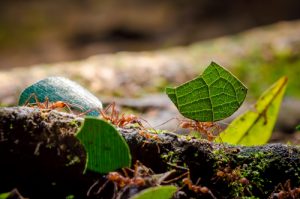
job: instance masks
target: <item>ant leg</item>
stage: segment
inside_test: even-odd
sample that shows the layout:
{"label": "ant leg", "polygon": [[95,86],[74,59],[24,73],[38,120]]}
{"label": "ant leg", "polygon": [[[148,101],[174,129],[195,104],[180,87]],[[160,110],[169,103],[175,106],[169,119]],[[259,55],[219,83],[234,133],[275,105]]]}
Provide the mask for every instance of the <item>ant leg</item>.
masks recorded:
{"label": "ant leg", "polygon": [[160,154],[160,148],[157,142],[156,141],[156,145],[158,154]]}
{"label": "ant leg", "polygon": [[169,119],[166,121],[162,123],[155,126],[153,127],[156,128],[162,126],[167,123],[175,119],[178,121],[180,120],[177,118],[172,118],[170,119]]}
{"label": "ant leg", "polygon": [[70,105],[68,103],[64,103],[65,107],[68,109],[69,113],[74,114],[72,110],[71,109]]}
{"label": "ant leg", "polygon": [[84,110],[85,109],[81,106],[77,104],[66,103],[71,107],[74,107],[79,109],[79,111],[83,112]]}
{"label": "ant leg", "polygon": [[98,181],[94,181],[96,182],[92,184],[88,190],[86,194],[87,197],[88,195],[88,198],[91,194],[92,189],[99,183],[99,180],[96,180]]}
{"label": "ant leg", "polygon": [[110,108],[115,107],[115,102],[113,102],[107,106],[104,110],[105,113],[107,113],[107,112]]}
{"label": "ant leg", "polygon": [[[143,141],[142,148],[147,144],[151,144],[152,142],[147,141]],[[155,143],[155,145],[156,145],[158,154],[160,154],[160,148],[158,144],[159,143]]]}
{"label": "ant leg", "polygon": [[96,111],[99,113],[100,113],[100,115],[105,119],[102,114],[105,114],[100,112],[102,112],[103,111],[99,108],[94,108],[90,109],[81,113],[76,116],[79,116],[80,117],[85,115],[89,113],[89,112]]}
{"label": "ant leg", "polygon": [[115,102],[113,102],[112,105],[112,110],[111,114],[112,122],[113,124],[118,125],[119,121],[120,121],[119,117],[119,113],[116,109]]}
{"label": "ant leg", "polygon": [[129,178],[129,176],[125,168],[122,168],[122,170],[124,174],[125,177]]}
{"label": "ant leg", "polygon": [[24,103],[23,106],[27,106],[28,105],[30,101],[33,97],[35,94],[36,93],[31,93],[30,95]]}
{"label": "ant leg", "polygon": [[109,104],[109,105],[105,107],[106,108],[102,110],[100,109],[99,108],[99,112],[102,118],[108,121],[111,121],[111,116],[110,116],[107,114],[109,109],[112,107],[113,103]]}
{"label": "ant leg", "polygon": [[188,172],[186,172],[174,178],[167,181],[162,181],[162,183],[167,184],[174,182],[188,175]]}
{"label": "ant leg", "polygon": [[40,107],[40,103],[41,104],[38,99],[36,94],[35,93],[31,93],[30,95],[23,105],[24,106],[28,106],[26,105],[30,104],[30,101],[33,97],[35,101],[36,102],[31,104],[35,104],[39,107]]}
{"label": "ant leg", "polygon": [[[68,102],[62,102],[63,106],[62,105],[61,108],[66,107],[69,113],[74,114],[73,110],[72,112],[72,107],[74,107],[78,108],[82,111],[83,111],[83,107],[79,106],[81,105],[66,103]],[[60,107],[56,107],[59,108],[60,108]]]}
{"label": "ant leg", "polygon": [[44,104],[45,108],[45,109],[49,109],[49,99],[46,95],[45,100]]}

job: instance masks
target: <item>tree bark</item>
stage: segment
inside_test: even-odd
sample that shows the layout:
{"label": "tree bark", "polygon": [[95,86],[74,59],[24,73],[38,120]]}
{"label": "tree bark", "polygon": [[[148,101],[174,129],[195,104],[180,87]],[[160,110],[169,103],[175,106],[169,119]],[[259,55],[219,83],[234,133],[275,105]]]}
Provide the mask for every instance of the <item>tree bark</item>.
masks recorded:
{"label": "tree bark", "polygon": [[[163,173],[173,169],[185,168],[189,170],[191,179],[195,183],[200,180],[200,184],[209,188],[212,194],[203,196],[210,198],[214,196],[218,198],[238,198],[244,196],[254,196],[262,198],[275,197],[281,191],[290,192],[300,185],[300,147],[281,144],[270,144],[262,146],[245,147],[221,144],[174,134],[170,132],[158,134],[158,138],[140,133],[146,129],[137,128],[117,128],[129,145],[134,164],[137,159],[156,173]],[[84,148],[74,135],[83,122],[82,118],[70,114],[54,111],[23,107],[0,108],[0,178],[0,193],[16,188],[26,197],[37,198],[41,195],[45,198],[64,196],[71,193],[78,196],[84,197],[88,189],[97,178],[103,178],[99,175],[92,172],[82,175],[86,158],[86,153]],[[197,194],[186,187],[180,191],[186,193],[174,195],[175,198],[202,197],[203,193]],[[73,159],[79,157],[80,161],[75,163]],[[179,180],[176,185],[181,186]]]}

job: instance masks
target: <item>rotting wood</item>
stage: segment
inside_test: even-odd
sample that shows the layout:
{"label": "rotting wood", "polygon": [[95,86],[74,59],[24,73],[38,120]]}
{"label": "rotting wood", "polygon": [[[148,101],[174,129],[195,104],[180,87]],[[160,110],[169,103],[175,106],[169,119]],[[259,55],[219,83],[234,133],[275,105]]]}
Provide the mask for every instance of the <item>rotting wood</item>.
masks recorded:
{"label": "rotting wood", "polygon": [[[248,147],[234,146],[219,144],[169,133],[158,134],[159,141],[146,137],[139,133],[140,128],[117,128],[129,145],[133,159],[133,165],[137,159],[156,173],[164,173],[172,169],[184,167],[189,169],[191,179],[195,184],[201,177],[200,184],[209,188],[216,198],[231,198],[245,196],[253,196],[265,198],[276,195],[287,181],[290,181],[290,190],[300,186],[300,147],[280,144],[269,144],[264,146]],[[26,197],[30,194],[32,199],[41,193],[44,198],[56,196],[59,194],[66,195],[70,193],[83,197],[92,184],[98,179],[104,180],[101,176],[90,172],[85,175],[81,174],[84,167],[86,154],[83,147],[74,135],[84,120],[74,115],[47,110],[41,110],[34,108],[22,107],[0,108],[0,160],[1,174],[0,191],[4,192],[16,187]],[[174,198],[199,197],[204,197],[191,192],[186,187],[179,192],[185,191],[185,194],[177,194]],[[81,158],[78,164],[67,165],[74,156]],[[131,187],[125,187],[127,193]],[[212,198],[208,194],[206,198]],[[177,185],[181,184],[178,179]],[[47,196],[43,195],[48,192]]]}

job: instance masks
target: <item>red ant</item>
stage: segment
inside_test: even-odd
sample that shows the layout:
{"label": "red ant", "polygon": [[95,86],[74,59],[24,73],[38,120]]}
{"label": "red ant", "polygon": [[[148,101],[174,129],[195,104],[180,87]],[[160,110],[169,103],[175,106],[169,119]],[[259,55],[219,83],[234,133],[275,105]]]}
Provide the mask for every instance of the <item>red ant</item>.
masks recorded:
{"label": "red ant", "polygon": [[107,175],[107,179],[112,182],[114,182],[116,183],[118,187],[122,188],[126,186],[126,185],[130,185],[143,186],[145,185],[145,180],[141,177],[137,176],[132,178],[122,176],[120,173],[116,172],[111,172]]}
{"label": "red ant", "polygon": [[[32,93],[29,97],[24,104],[24,106],[30,106],[37,107],[40,109],[46,109],[53,110],[58,109],[67,108],[70,113],[73,113],[71,109],[71,107],[75,107],[81,110],[82,112],[83,108],[82,107],[78,105],[72,104],[62,101],[50,102],[48,97],[45,97],[45,101],[44,102],[40,102],[38,99],[37,95],[34,93]],[[32,98],[34,98],[35,102],[36,103],[29,103]]]}
{"label": "red ant", "polygon": [[[240,167],[234,168],[236,169],[232,169],[229,167],[227,167],[222,170],[218,170],[216,173],[216,176],[219,178],[225,179],[227,181],[231,182],[238,181],[244,178],[241,178],[241,174]],[[243,179],[242,181],[244,181]]]}
{"label": "red ant", "polygon": [[194,130],[195,131],[205,134],[207,138],[209,141],[213,141],[214,140],[216,136],[214,136],[212,132],[216,127],[219,131],[222,128],[215,123],[213,122],[203,122],[192,120],[181,120],[177,118],[173,118],[157,126],[160,126],[174,119],[178,120],[179,122],[179,127],[186,129]]}
{"label": "red ant", "polygon": [[180,125],[181,128],[191,129],[201,133],[204,133],[209,141],[213,141],[215,137],[212,132],[212,128],[217,127],[218,129],[221,128],[214,123],[212,122],[203,122],[192,120],[188,120],[190,121],[182,121]]}
{"label": "red ant", "polygon": [[[135,123],[142,127],[143,127],[142,123],[141,122],[135,115],[131,114],[128,115],[122,114],[120,118],[119,113],[115,108],[115,104],[113,101],[113,103],[107,106],[105,110],[100,110],[101,117],[106,120],[110,122],[116,126],[119,127],[124,127],[129,124],[133,124]],[[110,114],[107,114],[107,113],[109,109],[111,109]]]}
{"label": "red ant", "polygon": [[108,173],[107,178],[108,180],[116,183],[120,188],[124,187],[128,185],[145,186],[146,184],[146,182],[143,176],[150,176],[150,173],[148,172],[152,172],[149,168],[145,167],[141,162],[137,161],[136,162],[134,166],[134,170],[127,168],[127,169],[133,173],[133,177],[132,178],[128,177],[128,175],[125,169],[122,169],[125,175],[126,176],[124,176],[117,172],[112,172]]}
{"label": "red ant", "polygon": [[[160,148],[158,144],[158,142],[161,142],[161,140],[157,134],[147,132],[146,130],[142,130],[138,132],[139,134],[140,135],[146,139],[151,139],[155,141],[157,141],[156,144],[158,153],[160,153]],[[142,147],[146,144],[151,142],[145,141],[144,142],[144,143]]]}
{"label": "red ant", "polygon": [[187,185],[189,189],[190,190],[194,191],[196,193],[201,193],[206,194],[210,191],[209,190],[208,188],[204,186],[200,186],[194,185],[190,179],[189,178],[185,178],[182,180],[183,184]]}
{"label": "red ant", "polygon": [[[291,188],[291,184],[290,180],[287,180],[283,186],[281,183],[276,187],[274,192],[273,192],[269,198],[276,198],[281,199],[290,198],[294,199],[295,198],[299,198],[300,196],[300,188],[297,188],[297,187],[293,189]],[[275,192],[275,191],[279,191],[280,192]]]}
{"label": "red ant", "polygon": [[[121,188],[121,189],[127,186],[134,185],[139,187],[147,185],[146,184],[146,179],[142,178],[145,177],[150,176],[150,170],[152,173],[152,171],[143,165],[138,161],[137,161],[134,166],[134,170],[133,170],[129,168],[123,168],[122,171],[124,172],[125,176],[124,176],[118,172],[109,172],[106,177],[107,181],[103,184],[101,186],[96,192],[93,192],[93,189],[99,184],[99,180],[94,183],[89,189],[87,193],[87,197],[93,194],[96,195],[100,194],[107,185],[109,182],[113,182],[115,188]],[[127,174],[126,170],[128,170],[132,172],[134,177],[130,178]]]}
{"label": "red ant", "polygon": [[187,177],[182,180],[183,184],[187,186],[189,190],[190,190],[198,194],[200,193],[205,194],[209,194],[213,199],[217,199],[216,198],[213,194],[210,189],[205,186],[202,186],[193,184],[190,178],[190,174],[188,170],[187,175],[189,176]]}

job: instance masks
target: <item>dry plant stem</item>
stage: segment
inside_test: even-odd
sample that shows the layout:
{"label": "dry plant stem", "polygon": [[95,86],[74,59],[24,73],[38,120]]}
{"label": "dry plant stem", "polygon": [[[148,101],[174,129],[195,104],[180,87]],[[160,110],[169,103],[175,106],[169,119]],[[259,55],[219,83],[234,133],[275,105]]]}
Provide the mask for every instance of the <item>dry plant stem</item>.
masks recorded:
{"label": "dry plant stem", "polygon": [[[200,184],[209,188],[217,198],[223,198],[219,196],[229,196],[231,188],[224,188],[224,182],[215,180],[218,171],[223,170],[228,166],[232,170],[237,168],[241,168],[241,173],[243,173],[253,188],[250,192],[262,198],[266,198],[273,192],[275,187],[280,183],[284,184],[289,179],[293,189],[299,185],[300,163],[300,148],[296,146],[292,146],[281,144],[271,144],[263,146],[244,147],[213,143],[206,140],[188,139],[185,137],[179,137],[172,133],[168,133],[158,134],[159,142],[154,139],[146,137],[140,134],[140,128],[117,128],[129,145],[132,156],[133,164],[138,160],[151,169],[156,173],[163,173],[173,169],[184,167],[188,168],[190,172],[190,179],[194,185],[200,177],[201,179]],[[26,185],[27,181],[20,180],[20,175],[38,171],[40,176],[45,176],[44,180],[59,175],[66,176],[65,169],[67,155],[76,153],[82,162],[78,168],[74,168],[68,175],[72,175],[73,185],[76,182],[75,187],[81,186],[82,183],[74,180],[84,165],[85,155],[84,150],[75,137],[74,134],[82,124],[83,119],[74,115],[58,112],[54,110],[45,112],[38,109],[26,107],[0,108],[0,155],[7,161],[0,161],[0,167],[7,170],[1,170],[1,177],[5,176],[10,180],[13,176],[6,176],[16,169],[21,169],[24,173],[16,172],[16,180]],[[35,149],[39,145],[38,156],[34,155]],[[9,186],[7,182],[0,186]],[[157,152],[157,145],[160,149],[160,153]],[[58,170],[62,171],[55,175]],[[90,187],[95,181],[89,184]],[[70,150],[65,150],[67,146]],[[46,146],[52,146],[48,149]],[[56,187],[60,186],[59,182]],[[177,165],[173,167],[169,165]],[[38,180],[37,184],[41,184]]]}

